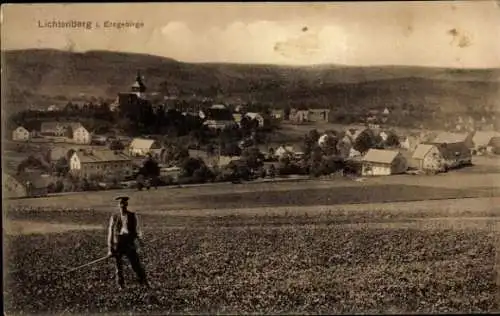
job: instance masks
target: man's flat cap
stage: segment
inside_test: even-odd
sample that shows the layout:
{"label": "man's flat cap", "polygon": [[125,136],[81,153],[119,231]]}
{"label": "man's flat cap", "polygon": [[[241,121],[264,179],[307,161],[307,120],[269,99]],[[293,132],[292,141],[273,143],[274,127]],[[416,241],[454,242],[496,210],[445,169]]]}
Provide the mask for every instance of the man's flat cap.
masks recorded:
{"label": "man's flat cap", "polygon": [[120,201],[125,201],[125,202],[129,200],[129,197],[125,196],[123,196],[115,198],[115,200]]}

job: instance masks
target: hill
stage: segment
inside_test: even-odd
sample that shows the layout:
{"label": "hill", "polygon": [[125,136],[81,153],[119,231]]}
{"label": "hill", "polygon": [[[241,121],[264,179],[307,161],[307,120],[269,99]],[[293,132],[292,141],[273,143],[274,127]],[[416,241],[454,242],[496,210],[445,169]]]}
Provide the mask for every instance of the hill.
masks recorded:
{"label": "hill", "polygon": [[100,51],[80,53],[44,49],[40,50],[22,50],[4,51],[2,58],[4,71],[2,77],[3,102],[10,110],[26,108],[30,105],[45,107],[52,102],[65,102],[87,96],[114,98],[118,92],[128,90],[138,70],[144,75],[149,90],[182,96],[207,96],[223,102],[236,98],[277,106],[305,104],[314,107],[370,107],[399,106],[403,103],[421,107],[439,107],[454,111],[463,109],[472,104],[479,106],[500,106],[500,69],[454,69],[396,66],[372,67],[354,67],[326,65],[295,67],[268,65],[222,64],[210,63],[184,63],[167,58],[149,55]]}

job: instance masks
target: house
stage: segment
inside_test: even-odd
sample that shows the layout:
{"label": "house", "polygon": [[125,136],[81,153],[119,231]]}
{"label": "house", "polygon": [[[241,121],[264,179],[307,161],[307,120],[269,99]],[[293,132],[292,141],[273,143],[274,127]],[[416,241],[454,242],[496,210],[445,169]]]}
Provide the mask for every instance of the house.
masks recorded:
{"label": "house", "polygon": [[132,168],[132,161],[130,157],[123,152],[110,150],[93,150],[89,151],[81,150],[76,152],[71,156],[69,166],[70,164],[70,172],[84,177],[88,177],[94,175],[110,175],[122,177],[131,172]]}
{"label": "house", "polygon": [[241,120],[242,118],[242,114],[238,113],[233,113],[233,118],[236,124],[240,125]]}
{"label": "house", "polygon": [[308,115],[308,120],[311,122],[327,122],[329,117],[330,109],[310,109]]}
{"label": "house", "polygon": [[307,122],[309,121],[308,114],[309,116],[309,111],[307,110],[301,110],[293,109],[290,111],[290,115],[289,120],[298,123]]}
{"label": "house", "polygon": [[223,105],[214,105],[206,110],[201,110],[199,114],[200,118],[204,119],[204,125],[211,129],[221,130],[232,127],[237,126],[237,124],[230,109],[229,109]]}
{"label": "house", "polygon": [[245,116],[252,120],[256,120],[258,123],[258,127],[264,127],[265,121],[264,116],[259,113],[251,112],[249,112],[245,114]]}
{"label": "house", "polygon": [[365,155],[362,159],[362,176],[374,176],[383,175],[400,174],[406,172],[408,165],[406,160],[402,154],[398,151],[390,150],[370,149]]}
{"label": "house", "polygon": [[80,125],[75,129],[73,131],[73,141],[78,144],[91,144],[92,140],[92,136],[91,134],[84,126]]}
{"label": "house", "polygon": [[411,158],[415,164],[415,167],[420,170],[427,171],[434,171],[438,172],[443,170],[444,166],[443,158],[440,150],[437,145],[429,144],[419,144],[416,148]]}
{"label": "house", "polygon": [[161,147],[160,142],[154,139],[140,138],[134,138],[131,142],[128,149],[128,152],[130,156],[144,156],[149,153],[154,154],[159,154],[161,151]]}
{"label": "house", "polygon": [[473,135],[472,140],[474,147],[473,147],[475,151],[485,151],[488,145],[492,139],[496,137],[500,137],[500,133],[493,131],[475,131],[474,136]]}
{"label": "house", "polygon": [[12,133],[12,140],[15,141],[27,141],[31,139],[34,134],[34,130],[33,132],[29,130],[23,126],[18,126]]}
{"label": "house", "polygon": [[283,109],[272,109],[270,114],[272,119],[279,121],[284,120],[285,118],[285,113]]}
{"label": "house", "polygon": [[3,192],[6,197],[13,198],[28,197],[45,196],[48,192],[48,188],[51,183],[55,183],[56,179],[46,174],[38,172],[23,172],[19,174],[15,174],[3,173]]}
{"label": "house", "polygon": [[387,107],[383,110],[382,114],[383,112],[383,115],[389,115],[390,113],[389,109]]}
{"label": "house", "polygon": [[500,154],[500,137],[495,137],[491,139],[486,148],[487,152],[491,154]]}
{"label": "house", "polygon": [[440,144],[456,144],[460,143],[464,144],[467,148],[473,148],[472,133],[459,133],[443,132],[439,134],[429,143]]}

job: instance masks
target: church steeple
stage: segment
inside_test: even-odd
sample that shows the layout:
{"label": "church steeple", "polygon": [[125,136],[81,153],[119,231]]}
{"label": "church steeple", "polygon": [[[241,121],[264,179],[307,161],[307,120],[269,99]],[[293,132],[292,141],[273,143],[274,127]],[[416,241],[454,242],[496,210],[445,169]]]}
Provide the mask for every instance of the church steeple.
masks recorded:
{"label": "church steeple", "polygon": [[140,74],[140,71],[137,72],[136,80],[132,86],[132,88],[131,86],[133,92],[143,93],[146,91],[146,87],[143,82],[143,78]]}

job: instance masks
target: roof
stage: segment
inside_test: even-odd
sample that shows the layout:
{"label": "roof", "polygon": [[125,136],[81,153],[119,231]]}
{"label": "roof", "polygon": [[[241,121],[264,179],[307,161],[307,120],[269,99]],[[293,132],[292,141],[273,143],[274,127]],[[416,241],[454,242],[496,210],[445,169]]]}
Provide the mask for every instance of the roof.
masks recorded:
{"label": "roof", "polygon": [[250,118],[251,119],[258,119],[259,117],[262,118],[262,115],[258,113],[252,112],[248,112],[244,115]]}
{"label": "roof", "polygon": [[131,161],[131,158],[122,152],[118,151],[108,150],[95,150],[89,152],[81,151],[75,152],[80,160],[81,163],[90,163],[103,162],[126,161]]}
{"label": "roof", "polygon": [[156,140],[152,139],[138,138],[134,138],[131,142],[129,146],[130,148],[141,149],[151,149]]}
{"label": "roof", "polygon": [[398,155],[400,153],[397,151],[390,150],[370,149],[365,155],[361,161],[370,162],[382,163],[391,164]]}
{"label": "roof", "polygon": [[436,136],[432,141],[432,143],[449,143],[447,144],[454,143],[459,143],[466,142],[467,139],[469,135],[466,133],[458,133],[444,132]]}
{"label": "roof", "polygon": [[473,136],[472,140],[475,146],[487,146],[490,142],[492,138],[500,136],[500,133],[499,133],[495,131],[476,131]]}
{"label": "roof", "polygon": [[50,156],[52,161],[54,161],[58,160],[63,157],[66,157],[70,149],[64,147],[54,146],[54,147],[50,149]]}
{"label": "roof", "polygon": [[419,144],[416,148],[412,156],[413,159],[424,159],[427,154],[435,145],[429,144]]}

